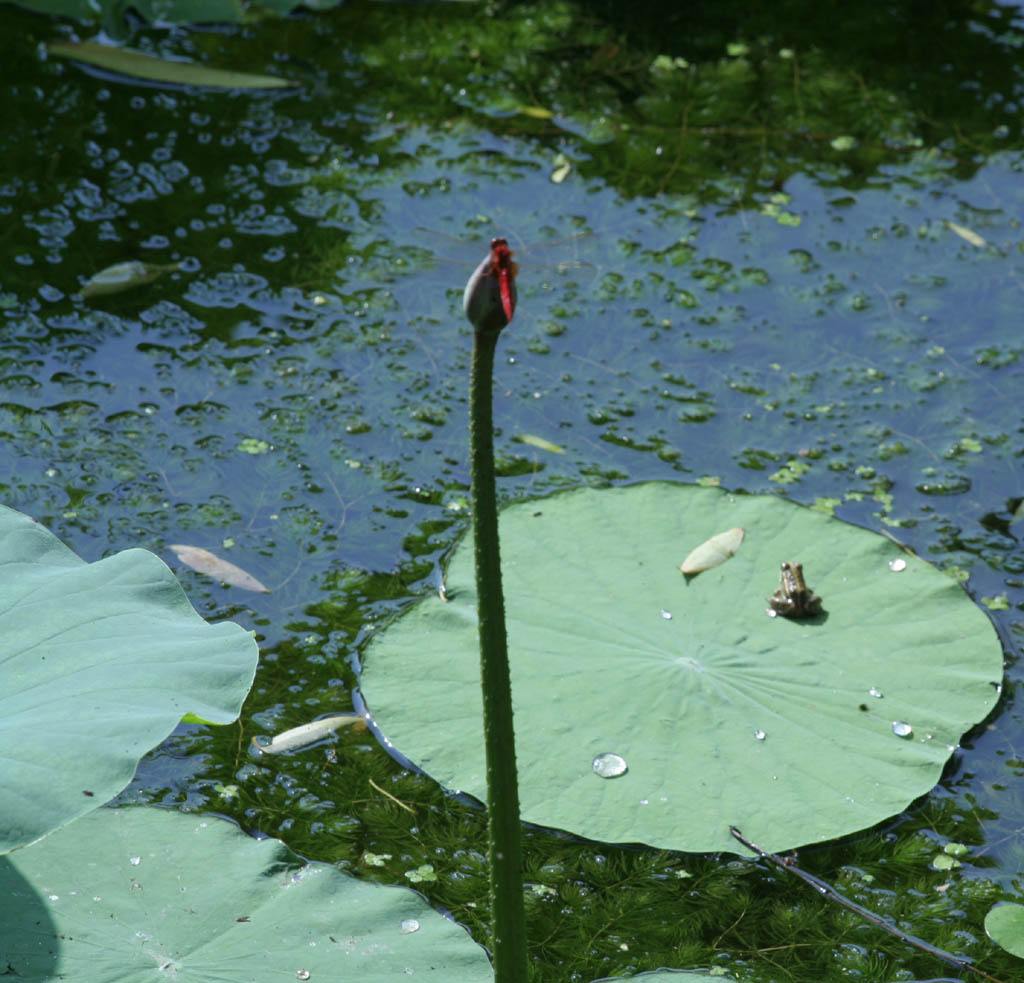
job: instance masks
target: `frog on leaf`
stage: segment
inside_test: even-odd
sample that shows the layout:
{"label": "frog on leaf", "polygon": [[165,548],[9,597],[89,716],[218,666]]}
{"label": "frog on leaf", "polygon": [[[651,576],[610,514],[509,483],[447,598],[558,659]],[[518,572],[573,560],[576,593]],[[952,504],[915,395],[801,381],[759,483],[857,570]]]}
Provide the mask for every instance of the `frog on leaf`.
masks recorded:
{"label": "frog on leaf", "polygon": [[808,588],[804,580],[802,564],[798,563],[782,562],[781,567],[781,583],[770,599],[770,608],[768,612],[771,616],[780,615],[792,619],[801,619],[815,617],[822,612],[822,599]]}

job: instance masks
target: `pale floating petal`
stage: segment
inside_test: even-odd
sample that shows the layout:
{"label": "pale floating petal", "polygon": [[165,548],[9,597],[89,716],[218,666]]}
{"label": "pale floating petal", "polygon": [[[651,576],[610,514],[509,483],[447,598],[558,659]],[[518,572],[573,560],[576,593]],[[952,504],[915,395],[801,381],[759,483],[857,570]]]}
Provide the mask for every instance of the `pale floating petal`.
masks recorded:
{"label": "pale floating petal", "polygon": [[520,434],[516,439],[522,443],[530,445],[549,452],[561,454],[565,453],[564,448],[541,437],[530,434]]}
{"label": "pale floating petal", "polygon": [[202,548],[183,544],[171,544],[168,548],[175,552],[179,560],[196,571],[212,577],[232,586],[253,591],[269,593],[270,589],[246,571]]}
{"label": "pale floating petal", "polygon": [[69,58],[99,67],[121,75],[176,85],[189,85],[210,88],[260,89],[294,87],[300,84],[284,78],[223,70],[189,62],[167,61],[131,49],[88,42],[57,42],[46,45],[50,54]]}
{"label": "pale floating petal", "polygon": [[180,263],[167,264],[163,265],[146,263],[138,261],[127,261],[110,266],[94,275],[84,284],[79,292],[82,297],[86,299],[118,293],[151,282],[163,274],[181,269]]}
{"label": "pale floating petal", "polygon": [[554,167],[550,175],[551,183],[560,184],[568,177],[572,170],[572,165],[570,160],[564,154],[558,153],[554,160]]}
{"label": "pale floating petal", "polygon": [[267,744],[259,743],[253,737],[253,745],[263,754],[272,754],[302,748],[321,740],[341,727],[357,724],[366,725],[365,718],[359,714],[336,714],[289,729],[275,736]]}
{"label": "pale floating petal", "polygon": [[951,221],[947,223],[951,231],[972,245],[978,248],[984,248],[988,245],[986,240],[980,235],[969,228],[957,224]]}
{"label": "pale floating petal", "polygon": [[684,575],[692,575],[714,567],[722,563],[733,555],[739,548],[742,543],[745,533],[743,528],[737,527],[727,531],[717,534],[695,548],[690,553],[683,562],[680,569]]}

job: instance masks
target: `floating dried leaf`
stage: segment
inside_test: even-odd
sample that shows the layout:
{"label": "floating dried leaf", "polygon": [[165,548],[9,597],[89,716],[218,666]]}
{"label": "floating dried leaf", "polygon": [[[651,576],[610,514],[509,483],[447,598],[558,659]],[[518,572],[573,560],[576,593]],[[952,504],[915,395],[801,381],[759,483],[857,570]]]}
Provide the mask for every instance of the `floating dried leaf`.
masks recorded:
{"label": "floating dried leaf", "polygon": [[972,245],[978,248],[984,248],[988,245],[986,240],[977,233],[968,228],[949,221],[947,224],[951,231]]}
{"label": "floating dried leaf", "polygon": [[88,279],[79,292],[84,299],[114,294],[151,282],[163,274],[181,269],[181,263],[163,264],[153,264],[136,261],[128,261],[109,266]]}
{"label": "floating dried leaf", "polygon": [[520,442],[554,453],[560,454],[565,453],[564,448],[541,437],[530,434],[520,434],[515,438]]}
{"label": "floating dried leaf", "polygon": [[275,736],[267,743],[260,743],[254,737],[252,743],[261,753],[268,754],[279,753],[304,747],[323,739],[329,734],[344,726],[359,725],[366,726],[365,718],[359,714],[335,714],[287,730]]}
{"label": "floating dried leaf", "polygon": [[55,42],[47,45],[47,50],[50,54],[69,58],[125,76],[176,85],[190,85],[208,88],[260,89],[294,87],[300,83],[278,77],[222,70],[190,62],[167,61],[131,49],[89,42]]}
{"label": "floating dried leaf", "polygon": [[248,590],[269,593],[270,589],[244,570],[233,564],[200,547],[172,543],[169,547],[183,563],[195,570],[233,586]]}
{"label": "floating dried leaf", "polygon": [[554,168],[549,176],[552,183],[560,184],[568,177],[572,169],[572,165],[570,159],[560,152],[554,159]]}
{"label": "floating dried leaf", "polygon": [[692,575],[717,566],[733,555],[739,548],[743,540],[745,532],[743,528],[738,527],[715,535],[692,550],[683,562],[680,569],[685,575]]}

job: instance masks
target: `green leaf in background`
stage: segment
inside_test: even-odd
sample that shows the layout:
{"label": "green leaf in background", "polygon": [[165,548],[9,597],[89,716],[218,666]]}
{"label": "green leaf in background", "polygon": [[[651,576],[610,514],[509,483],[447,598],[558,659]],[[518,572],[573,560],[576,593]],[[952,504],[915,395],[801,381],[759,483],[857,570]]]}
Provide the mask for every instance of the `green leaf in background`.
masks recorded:
{"label": "green leaf in background", "polygon": [[848,135],[840,135],[831,140],[831,144],[832,148],[838,151],[849,151],[857,146],[857,139]]}
{"label": "green leaf in background", "polygon": [[123,0],[18,0],[17,6],[43,13],[54,14],[84,21],[94,21],[101,18],[108,28],[114,29],[117,36],[121,36],[125,8],[130,6],[135,13],[149,23],[176,24],[221,23],[233,24],[250,23],[268,16],[284,16],[300,6],[315,10],[326,10],[338,5],[342,0],[133,0],[129,4]]}
{"label": "green leaf in background", "polygon": [[1011,903],[996,906],[990,910],[985,919],[985,930],[990,938],[1013,955],[1024,958],[1024,905]]}
{"label": "green leaf in background", "polygon": [[129,77],[176,85],[216,88],[264,89],[296,87],[299,83],[284,78],[223,70],[189,62],[166,61],[131,49],[88,42],[54,42],[47,45],[48,52],[53,55],[69,58]]}
{"label": "green leaf in background", "polygon": [[456,983],[483,983],[493,978],[488,957],[463,928],[433,910],[412,890],[357,881],[327,864],[305,864],[276,839],[254,840],[223,819],[207,816],[185,815],[156,808],[99,809],[45,840],[0,861],[0,913],[4,962],[23,980],[65,979],[88,983],[166,978],[179,981],[320,980],[392,981],[413,974]]}
{"label": "green leaf in background", "polygon": [[[523,820],[603,841],[644,843],[684,851],[737,851],[730,824],[772,852],[861,830],[899,812],[934,785],[960,736],[994,707],[1002,674],[1002,649],[988,619],[953,580],[883,537],[773,496],[730,495],[720,490],[655,482],[626,488],[576,491],[514,505],[501,515],[502,552]],[[462,541],[446,573],[448,604],[431,595],[380,633],[367,648],[362,695],[388,741],[443,785],[485,798],[471,542]],[[802,563],[808,586],[823,599],[823,614],[801,622],[766,616],[783,561]],[[715,533],[734,527],[746,529],[743,548],[723,564],[688,580],[679,571],[680,555]],[[601,755],[619,755],[626,769],[594,767]]]}
{"label": "green leaf in background", "polygon": [[31,842],[107,801],[129,784],[139,759],[168,735],[187,712],[215,724],[235,720],[254,676],[259,651],[250,633],[233,623],[208,624],[194,611],[170,570],[154,555],[142,549],[127,550],[88,565],[43,527],[19,512],[0,506],[0,783],[5,795],[0,815],[0,853]]}

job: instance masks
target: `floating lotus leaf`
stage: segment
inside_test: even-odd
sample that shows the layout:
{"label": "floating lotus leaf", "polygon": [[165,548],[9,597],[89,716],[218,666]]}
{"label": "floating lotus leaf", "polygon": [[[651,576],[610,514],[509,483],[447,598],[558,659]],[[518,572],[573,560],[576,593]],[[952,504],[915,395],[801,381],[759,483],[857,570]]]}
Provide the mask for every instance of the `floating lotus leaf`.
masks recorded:
{"label": "floating lotus leaf", "polygon": [[1016,956],[1024,958],[1024,905],[1013,903],[999,905],[990,910],[985,919],[985,931],[1000,946]]}
{"label": "floating lotus leaf", "polygon": [[99,810],[0,863],[0,922],[3,926],[3,958],[17,980],[65,980],[83,983],[165,979],[188,983],[232,983],[256,980],[357,980],[361,983],[382,983],[415,974],[453,983],[483,983],[494,979],[487,955],[460,926],[435,911],[413,890],[361,882],[327,864],[306,864],[277,840],[254,840],[223,819],[139,807]]}
{"label": "floating lotus leaf", "polygon": [[232,623],[208,624],[194,611],[172,573],[160,559],[143,549],[127,550],[88,564],[29,517],[0,505],[0,784],[5,794],[0,812],[0,853],[31,842],[112,798],[130,782],[140,758],[169,734],[187,713],[214,724],[235,720],[254,676],[259,651],[251,633]]}
{"label": "floating lotus leaf", "polygon": [[[728,830],[733,824],[762,847],[775,852],[866,828],[900,811],[933,787],[960,737],[994,707],[1002,674],[1002,649],[988,619],[956,582],[884,537],[773,496],[731,495],[717,489],[649,482],[626,488],[576,491],[514,505],[501,513],[500,527],[523,820],[604,841],[637,842],[686,851],[739,851]],[[361,692],[386,740],[442,785],[486,798],[472,544],[467,537],[454,552],[446,577],[448,604],[432,594],[382,631],[366,650]],[[768,616],[768,599],[779,585],[781,562],[802,563],[807,586],[823,600],[822,614],[798,620]],[[693,545],[734,526],[747,530],[742,549],[721,565],[688,579],[679,572],[679,560]],[[610,768],[604,755],[619,755],[626,768]]]}

